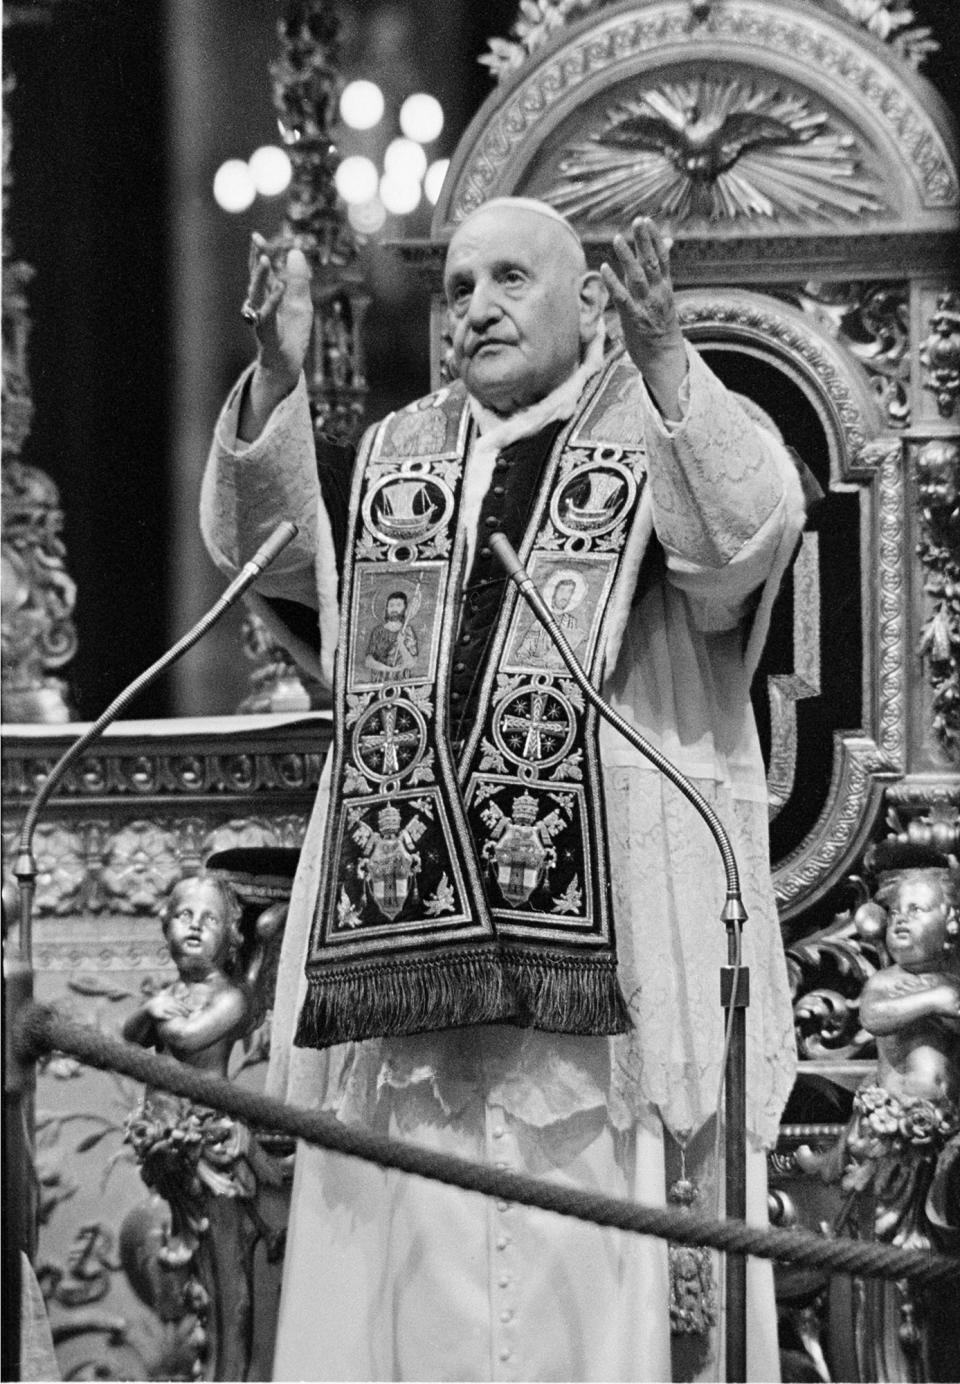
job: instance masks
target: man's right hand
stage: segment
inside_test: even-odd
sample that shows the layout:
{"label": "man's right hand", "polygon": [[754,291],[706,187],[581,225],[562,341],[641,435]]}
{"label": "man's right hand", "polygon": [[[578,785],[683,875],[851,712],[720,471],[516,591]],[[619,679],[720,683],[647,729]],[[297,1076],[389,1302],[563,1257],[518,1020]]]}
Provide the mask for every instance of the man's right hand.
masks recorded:
{"label": "man's right hand", "polygon": [[313,314],[310,269],[304,253],[295,247],[288,252],[284,268],[278,272],[273,268],[264,238],[255,232],[252,238],[256,254],[245,304],[257,313],[255,329],[259,348],[256,367],[244,392],[238,425],[239,440],[249,443],[255,441],[263,430],[274,408],[295,386],[303,368],[310,342]]}

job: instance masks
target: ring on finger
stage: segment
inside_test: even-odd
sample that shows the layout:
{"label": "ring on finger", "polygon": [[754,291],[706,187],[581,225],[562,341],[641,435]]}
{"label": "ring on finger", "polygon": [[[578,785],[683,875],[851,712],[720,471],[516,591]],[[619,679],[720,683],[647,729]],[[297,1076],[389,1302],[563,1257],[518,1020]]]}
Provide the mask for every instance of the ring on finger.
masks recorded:
{"label": "ring on finger", "polygon": [[259,325],[260,319],[260,315],[257,309],[255,309],[249,299],[246,299],[242,305],[240,311],[241,316],[245,322],[255,328]]}
{"label": "ring on finger", "polygon": [[659,271],[660,267],[659,262],[655,260],[645,260],[641,262],[641,266],[646,274],[649,275]]}

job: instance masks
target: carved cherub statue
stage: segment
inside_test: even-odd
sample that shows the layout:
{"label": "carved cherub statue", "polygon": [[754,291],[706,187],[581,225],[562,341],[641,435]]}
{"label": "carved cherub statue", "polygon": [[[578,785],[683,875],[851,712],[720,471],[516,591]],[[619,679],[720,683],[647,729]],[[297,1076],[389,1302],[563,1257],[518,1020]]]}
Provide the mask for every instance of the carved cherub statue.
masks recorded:
{"label": "carved cherub statue", "polygon": [[[167,1211],[155,1200],[138,1210],[139,1221],[127,1228],[125,1258],[133,1268],[132,1283],[163,1321],[191,1326],[185,1338],[197,1357],[191,1372],[217,1378],[246,1378],[251,1338],[254,1250],[266,1241],[268,1256],[277,1253],[278,1232],[264,1221],[259,1208],[259,1192],[282,1182],[282,1170],[240,1121],[157,1088],[147,1088],[141,1105],[127,1120],[126,1133],[145,1183],[167,1203]],[[227,863],[223,871],[205,870],[174,884],[159,916],[178,976],[128,1017],[122,1031],[127,1040],[173,1056],[185,1064],[225,1078],[235,1044],[254,1030],[270,1002],[276,950],[289,899],[289,881],[246,879],[230,870],[237,863],[221,852]],[[256,921],[242,929],[243,905],[257,908]],[[271,866],[280,852],[265,852]],[[262,862],[256,859],[244,865],[249,870]]]}
{"label": "carved cherub statue", "polygon": [[239,929],[240,905],[229,885],[215,876],[202,874],[179,881],[169,895],[159,916],[179,979],[157,993],[125,1021],[123,1033],[127,1040],[168,1053],[190,1065],[224,1076],[234,1043],[245,1032],[253,1013],[248,979],[238,973],[242,937]]}
{"label": "carved cherub statue", "polygon": [[927,866],[895,872],[888,885],[882,885],[877,898],[889,909],[885,942],[892,964],[871,976],[861,993],[861,1020],[863,1027],[877,1038],[878,1054],[877,1084],[900,1101],[922,1100],[955,1103],[960,1095],[960,967],[958,961],[960,870]]}

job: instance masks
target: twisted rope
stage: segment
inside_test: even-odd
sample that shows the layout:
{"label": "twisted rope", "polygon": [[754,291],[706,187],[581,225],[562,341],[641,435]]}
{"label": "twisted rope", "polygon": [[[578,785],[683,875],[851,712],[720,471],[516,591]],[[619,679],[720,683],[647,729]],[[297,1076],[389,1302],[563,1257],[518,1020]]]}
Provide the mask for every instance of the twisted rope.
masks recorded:
{"label": "twisted rope", "polygon": [[68,1053],[97,1068],[110,1069],[222,1111],[264,1131],[281,1133],[346,1155],[467,1190],[610,1227],[692,1245],[706,1245],[724,1252],[745,1254],[844,1273],[895,1280],[910,1279],[926,1284],[960,1278],[960,1258],[854,1240],[825,1240],[806,1230],[764,1229],[735,1220],[717,1221],[690,1211],[646,1206],[601,1194],[560,1186],[522,1174],[493,1168],[344,1125],[328,1115],[290,1105],[109,1036],[38,1004],[29,1004],[18,1017],[13,1032],[14,1056],[25,1064],[56,1050]]}

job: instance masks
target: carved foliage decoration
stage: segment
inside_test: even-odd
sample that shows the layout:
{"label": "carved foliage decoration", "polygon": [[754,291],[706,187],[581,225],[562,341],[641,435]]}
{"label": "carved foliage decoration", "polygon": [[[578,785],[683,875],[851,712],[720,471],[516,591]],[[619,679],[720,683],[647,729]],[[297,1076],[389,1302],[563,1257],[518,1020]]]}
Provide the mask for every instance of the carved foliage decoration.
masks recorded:
{"label": "carved foliage decoration", "polygon": [[602,129],[566,149],[560,168],[561,179],[545,195],[563,213],[585,221],[628,221],[638,214],[653,214],[677,224],[699,219],[713,222],[746,218],[835,222],[885,210],[878,181],[863,174],[856,137],[801,95],[731,77],[698,76],[684,81],[659,81],[643,90],[639,97],[608,110]]}
{"label": "carved foliage decoration", "polygon": [[922,630],[920,652],[926,663],[933,689],[933,731],[952,759],[960,759],[960,448],[955,440],[937,439],[925,443],[916,454],[915,467],[921,524],[918,551],[925,571],[924,588],[932,607]]}
{"label": "carved foliage decoration", "polygon": [[330,0],[286,0],[278,27],[282,53],[271,66],[274,104],[293,169],[284,229],[271,248],[282,257],[293,244],[303,250],[312,266],[315,316],[308,386],[316,431],[344,443],[355,439],[360,429],[367,388],[361,338],[361,322],[369,299],[362,287],[358,261],[358,242],[344,214],[334,181],[340,156],[331,134],[340,84],[338,41],[339,19]]}
{"label": "carved foliage decoration", "polygon": [[909,384],[910,366],[909,296],[904,283],[809,282],[787,297],[794,302],[861,364],[880,403],[886,424],[893,429],[902,429],[910,424]]}
{"label": "carved foliage decoration", "polygon": [[930,320],[931,332],[921,347],[920,359],[924,369],[924,388],[934,394],[939,415],[946,420],[953,417],[960,392],[960,294],[953,291],[944,291],[938,297],[936,309]]}
{"label": "carved foliage decoration", "polygon": [[65,550],[60,536],[63,520],[57,488],[44,472],[20,460],[29,433],[33,411],[27,356],[30,325],[26,288],[34,272],[28,265],[13,258],[13,249],[6,233],[8,196],[12,181],[10,121],[5,101],[14,88],[13,78],[5,76],[3,84],[3,212],[2,393],[3,439],[2,497],[3,505],[2,556],[2,713],[4,721],[62,723],[71,719],[64,683],[50,674],[73,658],[77,642],[72,617],[76,596],[75,586],[64,567]]}
{"label": "carved foliage decoration", "polygon": [[[523,64],[531,53],[541,47],[561,29],[587,13],[601,9],[610,0],[520,0],[520,12],[508,39],[494,37],[489,39],[489,50],[478,59],[481,64],[488,67],[499,82]],[[914,12],[902,4],[901,0],[839,0],[848,17],[879,39],[887,42],[914,66],[919,67],[928,54],[938,51],[940,46],[932,36],[929,27],[916,24]],[[691,29],[710,22],[713,0],[689,0],[689,25]]]}
{"label": "carved foliage decoration", "polygon": [[[42,823],[36,831],[35,846],[38,869],[35,916],[39,919],[87,915],[117,917],[153,916],[167,892],[184,873],[195,871],[210,853],[237,847],[279,846],[298,849],[306,832],[306,815],[284,814],[279,816],[234,818],[220,822],[187,817],[167,819],[141,818],[121,823],[87,818],[69,824],[62,822]],[[131,963],[131,957],[104,941],[92,963],[105,968],[120,968]],[[37,966],[42,970],[47,961],[42,938],[37,942]],[[13,830],[3,832],[9,861],[16,840]],[[92,959],[76,954],[70,962],[74,967]]]}

